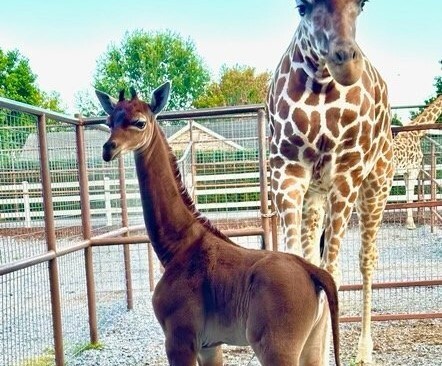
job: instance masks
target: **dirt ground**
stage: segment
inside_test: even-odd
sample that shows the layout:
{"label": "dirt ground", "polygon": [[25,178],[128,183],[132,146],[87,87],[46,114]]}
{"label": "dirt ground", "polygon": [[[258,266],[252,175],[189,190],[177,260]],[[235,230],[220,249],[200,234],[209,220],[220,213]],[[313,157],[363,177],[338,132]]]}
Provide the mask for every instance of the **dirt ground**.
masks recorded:
{"label": "dirt ground", "polygon": [[[374,365],[379,366],[399,365],[402,366],[438,366],[442,365],[442,319],[430,319],[425,320],[385,321],[372,323],[372,332],[374,344]],[[360,323],[340,323],[340,330],[341,334],[340,341],[341,364],[349,366],[353,366],[356,355],[356,351],[360,328]],[[226,347],[224,354],[226,366],[243,365],[256,366],[260,364],[249,347]]]}

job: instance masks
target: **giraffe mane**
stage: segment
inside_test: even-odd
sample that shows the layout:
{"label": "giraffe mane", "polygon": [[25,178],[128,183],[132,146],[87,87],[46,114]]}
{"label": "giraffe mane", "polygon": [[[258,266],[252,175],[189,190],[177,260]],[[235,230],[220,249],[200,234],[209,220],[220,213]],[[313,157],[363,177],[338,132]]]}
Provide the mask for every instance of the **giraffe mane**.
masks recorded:
{"label": "giraffe mane", "polygon": [[229,237],[224,234],[205,216],[197,209],[195,204],[183,182],[181,173],[179,169],[176,156],[173,152],[171,146],[167,142],[166,136],[163,131],[159,126],[157,122],[156,124],[157,130],[161,135],[162,138],[165,143],[168,152],[170,164],[182,199],[184,203],[197,221],[202,224],[204,228],[208,230],[216,236],[230,243],[235,244]]}

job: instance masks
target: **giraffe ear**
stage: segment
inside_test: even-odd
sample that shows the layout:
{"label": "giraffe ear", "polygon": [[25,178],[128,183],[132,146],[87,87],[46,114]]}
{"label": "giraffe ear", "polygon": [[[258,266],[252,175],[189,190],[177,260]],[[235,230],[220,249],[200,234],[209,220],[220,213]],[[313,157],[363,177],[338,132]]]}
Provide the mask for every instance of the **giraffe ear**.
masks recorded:
{"label": "giraffe ear", "polygon": [[110,115],[113,111],[118,101],[114,98],[103,92],[98,90],[94,90],[105,112]]}
{"label": "giraffe ear", "polygon": [[152,112],[155,115],[159,114],[164,108],[166,105],[169,99],[171,85],[170,81],[168,81],[163,84],[153,91],[152,95],[152,99],[150,105],[149,105]]}

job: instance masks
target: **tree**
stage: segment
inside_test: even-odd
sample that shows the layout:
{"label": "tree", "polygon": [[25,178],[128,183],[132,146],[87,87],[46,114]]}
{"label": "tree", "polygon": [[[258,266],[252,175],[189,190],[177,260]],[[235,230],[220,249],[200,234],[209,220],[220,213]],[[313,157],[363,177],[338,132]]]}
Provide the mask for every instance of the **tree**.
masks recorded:
{"label": "tree", "polygon": [[403,124],[400,118],[397,113],[394,113],[392,116],[391,124],[395,126],[403,126]]}
{"label": "tree", "polygon": [[170,31],[151,33],[140,30],[126,34],[120,45],[111,45],[98,61],[94,81],[95,88],[116,96],[121,89],[129,90],[130,85],[134,87],[143,99],[149,100],[152,90],[168,79],[172,82],[173,91],[167,109],[185,109],[190,107],[194,99],[202,93],[210,78],[209,72],[204,65],[202,60],[197,54],[193,42],[189,39],[185,40],[177,34]]}
{"label": "tree", "polygon": [[75,104],[78,112],[84,117],[105,116],[106,114],[99,103],[96,96],[91,94],[90,90],[86,89],[76,92],[75,94]]}
{"label": "tree", "polygon": [[[5,52],[0,49],[0,96],[16,101],[61,112],[64,109],[61,107],[59,94],[54,92],[47,93],[39,89],[36,82],[37,77],[32,71],[29,64],[29,60],[20,54],[19,50],[13,50]],[[35,118],[27,114],[14,111],[8,111],[5,113],[0,113],[0,150],[13,151],[22,147],[25,142],[28,135],[35,126]]]}
{"label": "tree", "polygon": [[215,82],[211,83],[207,88],[204,94],[194,102],[194,106],[198,108],[220,106],[228,106],[248,104],[255,104],[264,103],[269,83],[272,73],[266,72],[255,75],[255,68],[248,66],[242,66],[236,65],[230,68],[224,65],[221,69],[221,77],[219,83]]}
{"label": "tree", "polygon": [[[436,95],[424,101],[424,104],[427,105],[434,101],[438,96],[442,94],[442,76],[436,76],[434,79],[434,85],[436,89]],[[411,119],[413,119],[419,115],[421,113],[422,113],[425,108],[426,107],[422,107],[416,112],[412,112],[410,113],[411,117]],[[442,116],[439,116],[439,117],[436,122],[438,123],[442,123]],[[442,67],[442,60],[440,60],[439,63]]]}
{"label": "tree", "polygon": [[29,60],[20,54],[18,50],[13,50],[5,52],[0,49],[0,96],[13,100],[40,107],[51,109],[57,111],[64,111],[61,106],[59,94],[55,92],[47,93],[39,89],[36,82],[37,77],[32,71],[29,64]]}

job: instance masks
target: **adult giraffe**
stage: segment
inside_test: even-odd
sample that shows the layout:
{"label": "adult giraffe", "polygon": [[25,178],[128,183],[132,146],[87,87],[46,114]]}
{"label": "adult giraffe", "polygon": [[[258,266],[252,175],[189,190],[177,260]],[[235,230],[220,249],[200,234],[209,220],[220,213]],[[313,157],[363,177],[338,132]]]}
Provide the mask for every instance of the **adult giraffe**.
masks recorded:
{"label": "adult giraffe", "polygon": [[[323,267],[331,273],[339,286],[340,282],[338,259],[341,244],[352,210],[355,205],[359,216],[361,234],[360,267],[363,279],[363,302],[361,334],[358,345],[357,363],[372,363],[371,312],[371,294],[372,276],[377,257],[376,238],[391,185],[394,171],[392,164],[392,136],[390,126],[390,110],[385,83],[355,42],[356,20],[367,0],[296,0],[297,7],[301,16],[301,21],[287,50],[280,61],[269,89],[267,107],[271,133],[270,156],[272,195],[280,217],[286,251],[304,255],[306,259]],[[325,250],[321,260],[319,251],[319,240],[324,223],[325,229]],[[324,337],[323,352],[327,353],[327,337]]]}
{"label": "adult giraffe", "polygon": [[[415,130],[413,131],[406,131],[400,132],[393,138],[393,162],[396,174],[402,174],[404,179],[406,191],[407,201],[412,202],[411,198],[414,193],[414,188],[422,165],[423,157],[423,153],[421,147],[421,140],[429,130]],[[442,113],[442,95],[440,95],[435,99],[417,116],[406,126],[429,124],[435,123]],[[413,210],[408,207],[407,212],[406,227],[411,230],[416,228],[413,217]]]}

